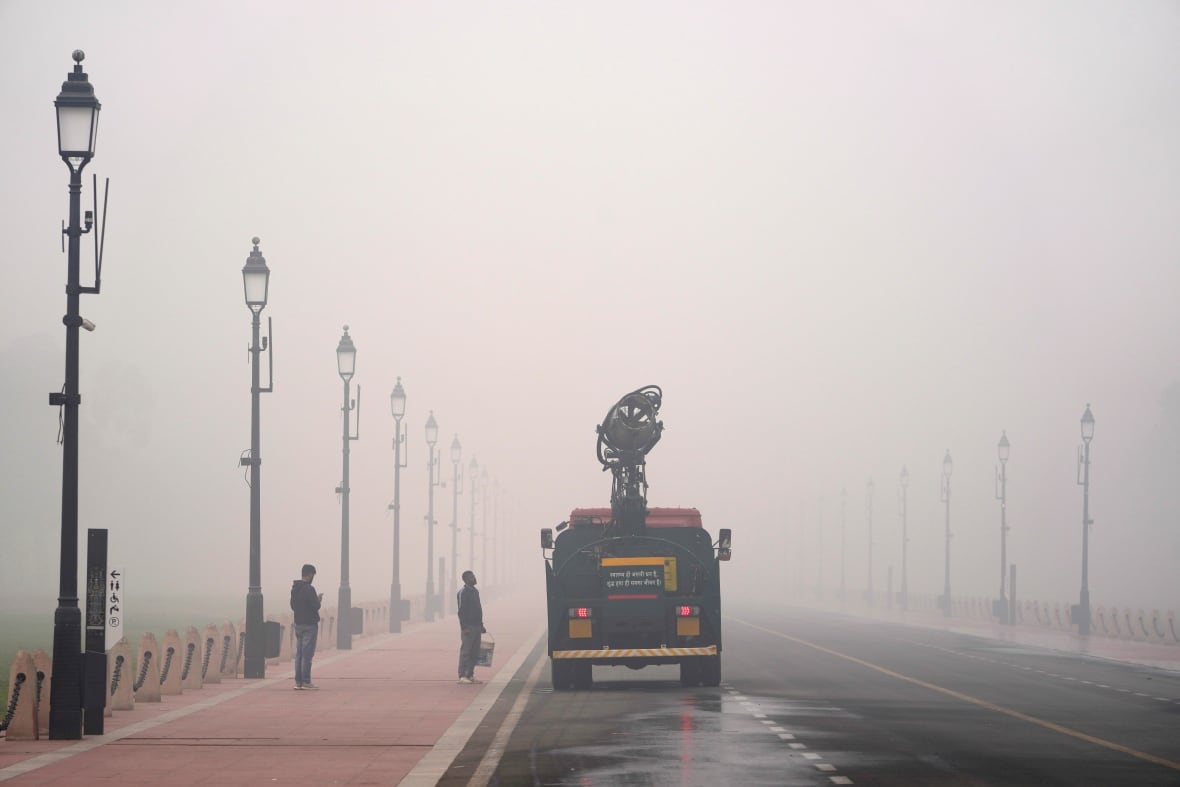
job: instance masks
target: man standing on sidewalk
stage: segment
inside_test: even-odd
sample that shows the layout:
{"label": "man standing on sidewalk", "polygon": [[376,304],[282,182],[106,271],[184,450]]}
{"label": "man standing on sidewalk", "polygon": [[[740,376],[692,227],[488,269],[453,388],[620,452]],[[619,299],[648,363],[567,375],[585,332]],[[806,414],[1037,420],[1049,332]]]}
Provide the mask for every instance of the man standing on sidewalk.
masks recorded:
{"label": "man standing on sidewalk", "polygon": [[459,684],[483,683],[474,677],[474,668],[479,656],[481,634],[486,632],[483,622],[483,615],[479,592],[476,588],[476,577],[470,569],[462,573],[464,586],[457,594],[458,617],[461,630],[461,644],[458,667]]}
{"label": "man standing on sidewalk", "polygon": [[304,564],[302,568],[302,578],[294,581],[291,591],[290,606],[294,613],[295,654],[294,658],[295,684],[294,688],[298,690],[310,690],[319,688],[311,682],[311,666],[316,646],[320,618],[319,613],[322,601],[322,593],[317,593],[312,584],[316,571],[313,564]]}

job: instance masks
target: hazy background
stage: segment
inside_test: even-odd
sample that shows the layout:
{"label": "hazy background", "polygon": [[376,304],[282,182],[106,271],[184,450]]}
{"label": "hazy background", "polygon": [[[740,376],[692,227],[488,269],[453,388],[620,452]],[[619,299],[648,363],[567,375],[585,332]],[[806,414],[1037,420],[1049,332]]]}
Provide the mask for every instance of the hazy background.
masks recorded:
{"label": "hazy background", "polygon": [[[249,446],[250,322],[239,273],[257,234],[272,273],[266,318],[274,318],[274,392],[262,397],[263,585],[268,612],[285,610],[289,584],[305,560],[319,565],[317,584],[333,602],[340,577],[341,382],[333,353],[345,323],[356,342],[361,438],[351,446],[351,582],[356,602],[387,596],[391,570],[393,459],[389,394],[398,375],[406,388],[409,464],[402,474],[403,594],[421,593],[425,585],[426,417],[437,416],[444,479],[454,434],[498,485],[487,511],[517,572],[542,576],[537,533],[580,505],[608,504],[610,480],[594,459],[594,428],[619,396],[646,383],[663,386],[665,438],[649,457],[650,503],[699,506],[709,527],[732,526],[736,558],[726,569],[730,592],[771,593],[816,580],[821,547],[826,586],[838,584],[842,488],[846,488],[848,586],[865,585],[867,478],[874,478],[875,583],[900,572],[899,471],[909,466],[910,592],[941,592],[943,572],[942,454],[952,453],[953,591],[995,595],[999,569],[996,444],[1004,428],[1010,438],[1008,552],[1025,598],[1076,600],[1080,570],[1082,493],[1075,480],[1080,417],[1088,401],[1095,412],[1090,579],[1094,603],[1179,609],[1180,347],[1180,6],[1173,2],[544,3],[52,2],[0,0],[0,295],[0,567],[6,607],[53,612],[58,585],[61,473],[57,410],[46,399],[63,384],[66,261],[58,235],[68,207],[68,170],[57,156],[53,101],[79,47],[102,108],[96,157],[84,174],[112,178],[102,295],[82,297],[82,313],[99,327],[81,336],[80,528],[110,528],[111,562],[125,567],[130,605],[185,597],[245,603],[250,494],[237,458]],[[436,554],[449,556],[452,487],[436,489]],[[93,275],[89,235],[83,241],[83,284]],[[469,479],[460,502],[460,525],[470,517]]]}

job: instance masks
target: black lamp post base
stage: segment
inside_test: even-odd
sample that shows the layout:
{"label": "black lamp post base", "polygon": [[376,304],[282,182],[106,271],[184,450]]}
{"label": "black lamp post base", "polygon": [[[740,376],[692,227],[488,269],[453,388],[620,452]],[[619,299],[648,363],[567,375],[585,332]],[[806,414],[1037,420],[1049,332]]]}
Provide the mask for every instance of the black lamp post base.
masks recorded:
{"label": "black lamp post base", "polygon": [[337,650],[350,650],[352,646],[351,617],[351,588],[342,586],[339,591],[337,615]]}
{"label": "black lamp post base", "polygon": [[51,686],[49,736],[50,740],[78,740],[82,738],[83,725],[81,688],[81,612],[78,607],[59,606],[55,611],[53,650],[53,679]]}
{"label": "black lamp post base", "polygon": [[248,679],[260,679],[265,678],[265,649],[266,641],[263,614],[264,605],[261,590],[249,590],[246,600],[246,625],[245,658],[243,676]]}

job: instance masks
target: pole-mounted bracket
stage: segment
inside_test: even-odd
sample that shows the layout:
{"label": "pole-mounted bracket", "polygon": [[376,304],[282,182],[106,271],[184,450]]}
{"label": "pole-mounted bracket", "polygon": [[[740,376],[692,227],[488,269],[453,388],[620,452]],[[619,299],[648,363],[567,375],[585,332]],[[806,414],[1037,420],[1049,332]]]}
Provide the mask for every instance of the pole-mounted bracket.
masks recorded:
{"label": "pole-mounted bracket", "polygon": [[49,392],[49,406],[76,405],[80,405],[81,398],[79,394],[67,394],[63,392]]}
{"label": "pole-mounted bracket", "polygon": [[239,462],[241,466],[259,466],[261,462],[260,458],[256,458],[247,456],[241,456]]}

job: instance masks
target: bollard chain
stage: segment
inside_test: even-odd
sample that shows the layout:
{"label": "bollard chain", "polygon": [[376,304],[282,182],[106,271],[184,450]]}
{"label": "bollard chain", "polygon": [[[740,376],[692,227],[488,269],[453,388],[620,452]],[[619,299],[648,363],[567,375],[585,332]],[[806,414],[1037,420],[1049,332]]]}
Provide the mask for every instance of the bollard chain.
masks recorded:
{"label": "bollard chain", "polygon": [[220,666],[220,671],[223,675],[226,669],[230,644],[230,637],[227,635],[223,637],[223,645]]}
{"label": "bollard chain", "polygon": [[116,658],[110,686],[110,694],[113,698],[117,690],[125,657],[119,654]]}
{"label": "bollard chain", "polygon": [[16,681],[12,688],[12,697],[10,701],[5,715],[2,721],[0,721],[0,731],[7,730],[15,714],[22,686],[26,679],[25,673],[21,672],[16,677]]}
{"label": "bollard chain", "polygon": [[245,645],[246,633],[244,629],[243,631],[239,633],[239,643],[235,663],[235,674],[241,665]]}
{"label": "bollard chain", "polygon": [[208,637],[205,644],[206,646],[203,658],[201,676],[202,674],[202,681],[206,677],[211,656],[214,640],[212,637]]}
{"label": "bollard chain", "polygon": [[37,670],[36,675],[36,698],[37,706],[39,707],[41,703],[43,686],[45,678],[45,674],[42,670]]}
{"label": "bollard chain", "polygon": [[133,685],[133,692],[138,692],[143,685],[144,684],[152,656],[152,651],[145,651],[143,655],[143,662],[141,665],[139,677]]}
{"label": "bollard chain", "polygon": [[160,685],[162,685],[166,682],[170,667],[175,651],[174,647],[170,646],[167,648],[165,662],[161,671],[160,680]]}
{"label": "bollard chain", "polygon": [[182,669],[181,681],[187,680],[189,673],[194,652],[196,647],[196,643],[188,642],[186,645],[186,653]]}

